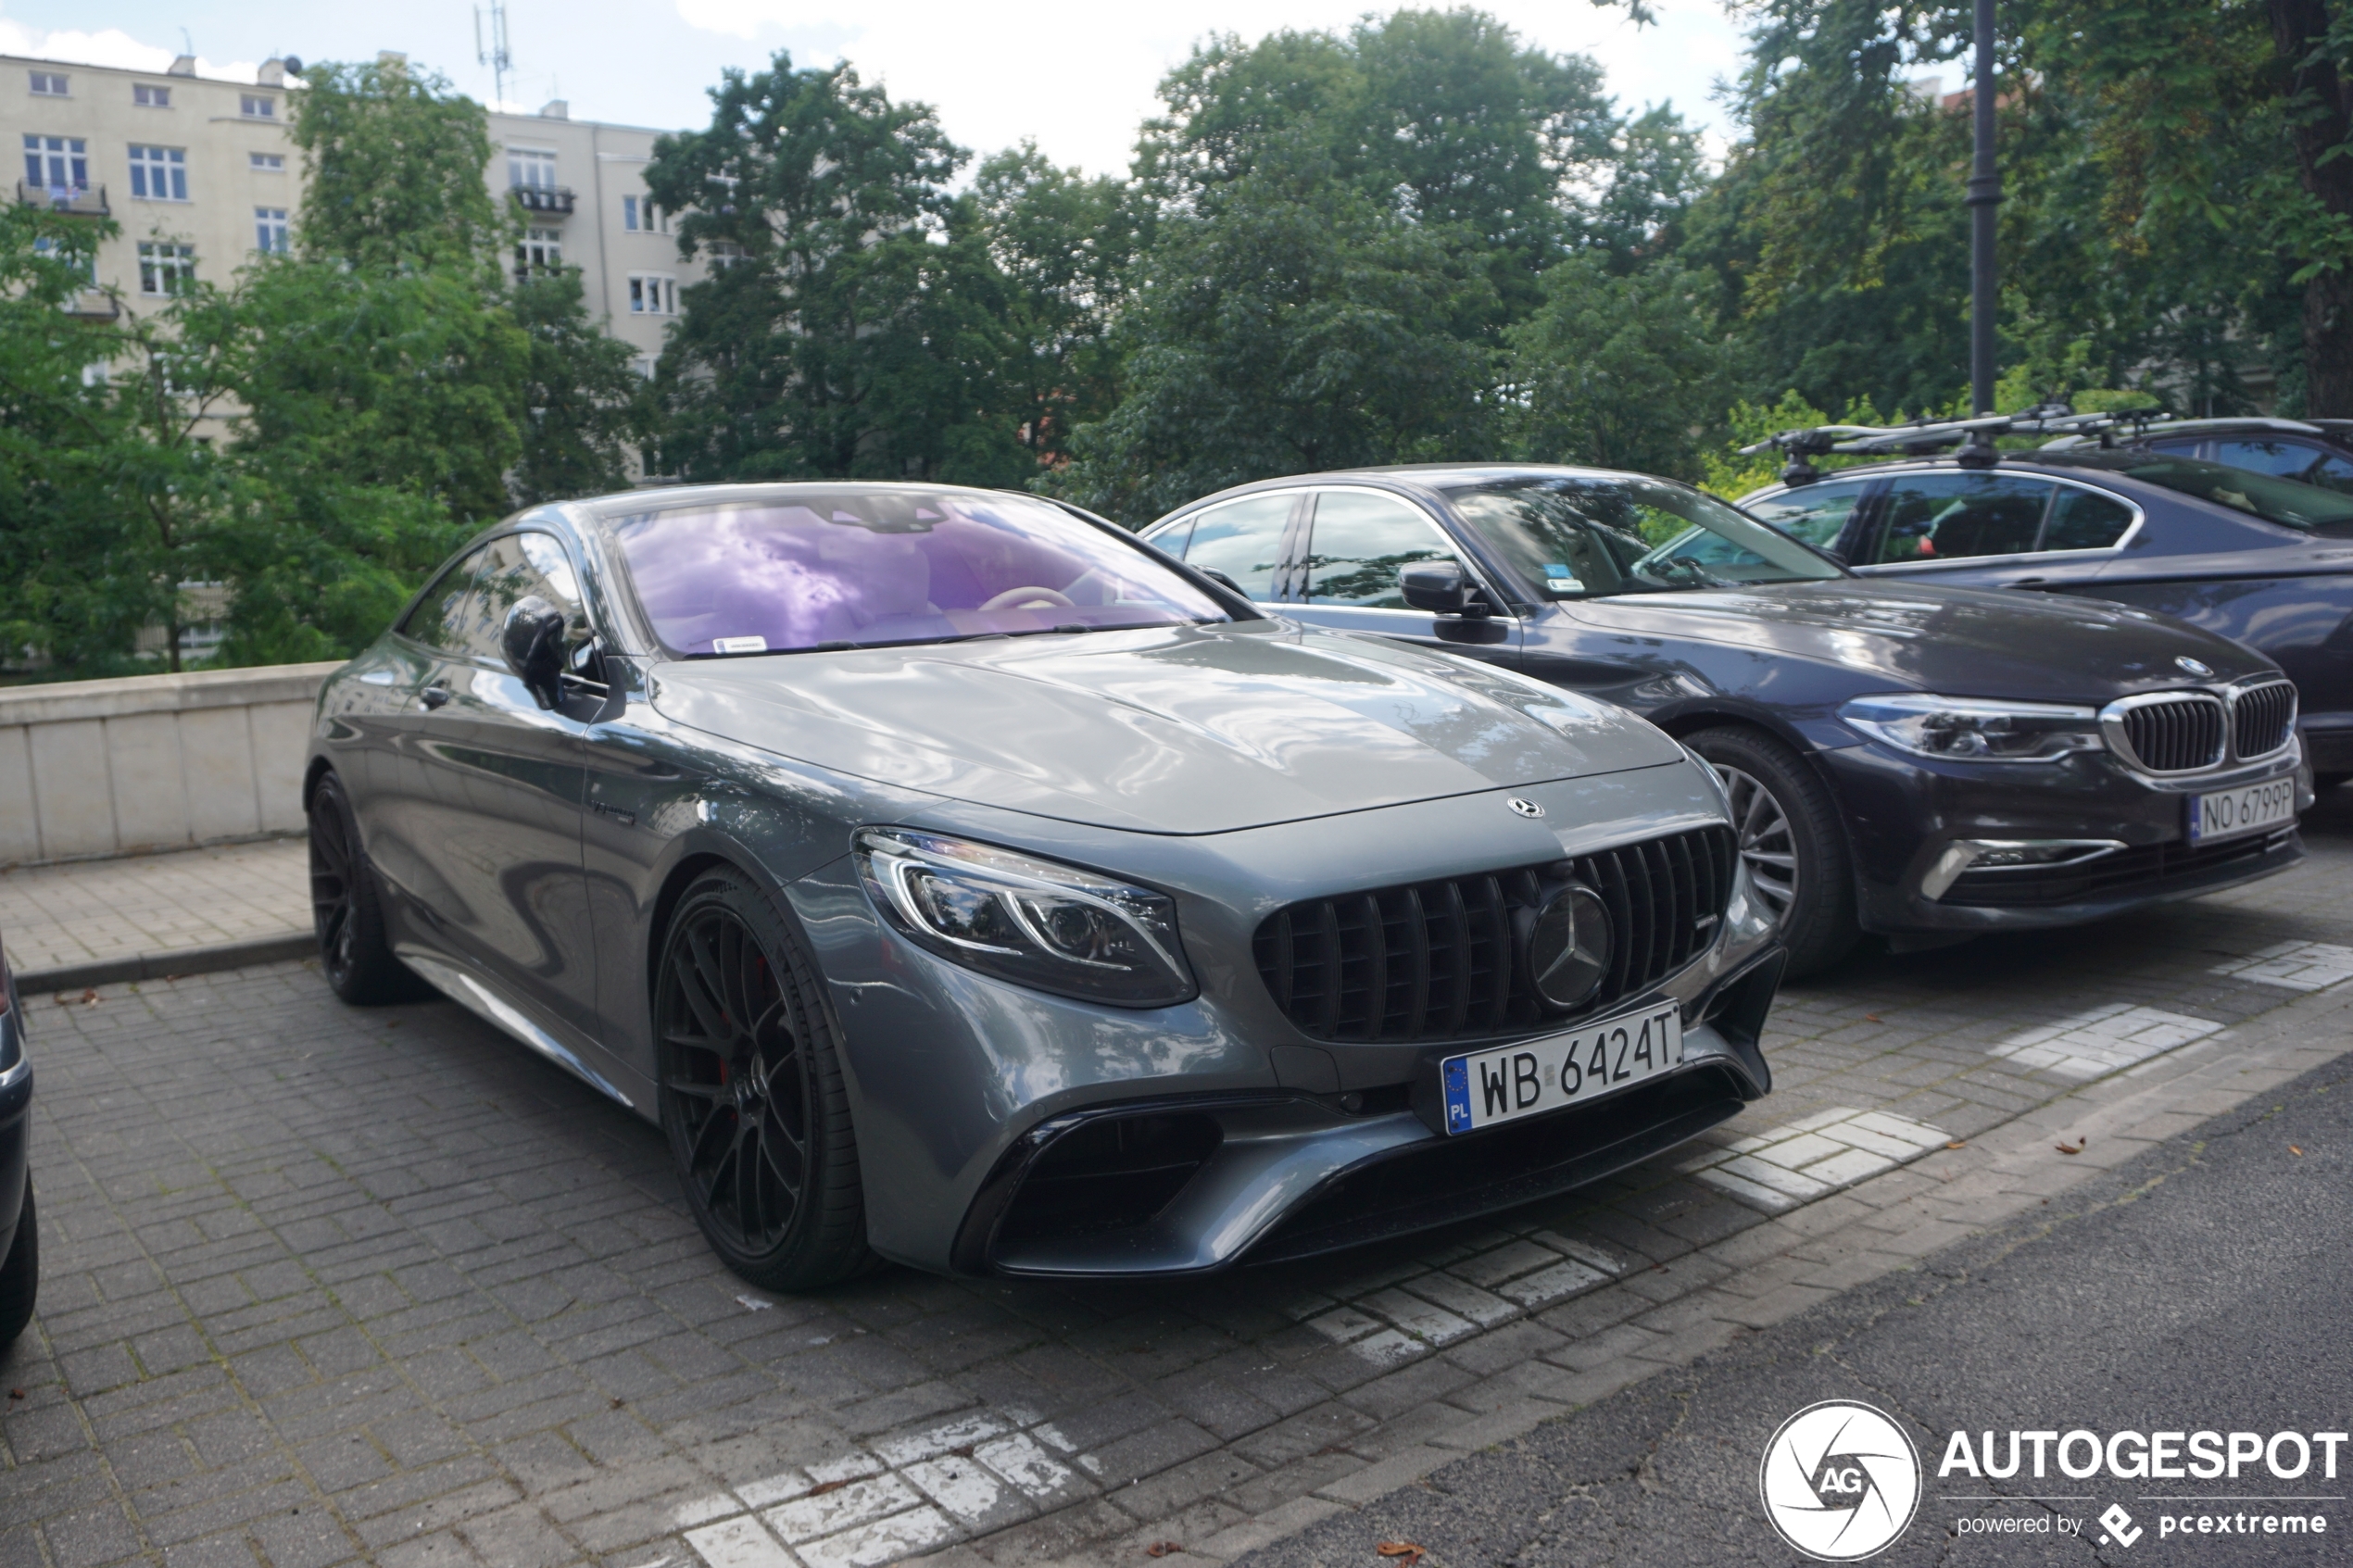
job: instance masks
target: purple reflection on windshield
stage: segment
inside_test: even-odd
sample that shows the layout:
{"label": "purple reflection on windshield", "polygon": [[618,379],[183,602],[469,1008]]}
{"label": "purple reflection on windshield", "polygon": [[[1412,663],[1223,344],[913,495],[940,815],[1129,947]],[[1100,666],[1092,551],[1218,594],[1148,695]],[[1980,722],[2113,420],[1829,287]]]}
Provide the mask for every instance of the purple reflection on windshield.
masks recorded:
{"label": "purple reflection on windshield", "polygon": [[1227,621],[1212,598],[1139,551],[1045,503],[985,493],[812,488],[721,506],[686,508],[623,518],[613,525],[638,596],[663,645],[686,656],[800,650],[833,645],[905,644],[979,634]]}

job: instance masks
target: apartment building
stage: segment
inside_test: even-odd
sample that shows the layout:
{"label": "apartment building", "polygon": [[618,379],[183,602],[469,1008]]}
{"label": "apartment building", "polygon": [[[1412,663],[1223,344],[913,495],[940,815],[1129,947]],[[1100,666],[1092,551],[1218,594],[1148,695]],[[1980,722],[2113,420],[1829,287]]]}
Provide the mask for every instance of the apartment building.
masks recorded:
{"label": "apartment building", "polygon": [[[303,182],[301,158],[288,136],[290,62],[270,60],[251,84],[197,77],[194,57],[182,56],[160,74],[0,56],[0,136],[22,149],[16,199],[74,214],[113,218],[120,232],[100,247],[94,278],[132,300],[162,301],[192,276],[225,283],[254,254],[288,249]],[[572,119],[560,100],[531,115],[489,115],[494,157],[484,175],[493,191],[513,202],[524,229],[513,260],[519,270],[565,265],[580,268],[588,306],[648,370],[677,308],[678,290],[700,276],[700,266],[680,261],[669,219],[649,202],[642,178],[659,131]],[[92,313],[113,309],[94,291],[82,307]]]}

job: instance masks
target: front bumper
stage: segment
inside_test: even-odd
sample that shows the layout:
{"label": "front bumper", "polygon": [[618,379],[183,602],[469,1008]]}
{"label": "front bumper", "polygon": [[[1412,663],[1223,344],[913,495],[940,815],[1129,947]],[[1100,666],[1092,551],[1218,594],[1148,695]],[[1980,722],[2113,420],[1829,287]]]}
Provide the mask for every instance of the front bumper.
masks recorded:
{"label": "front bumper", "polygon": [[[879,919],[846,859],[818,870],[785,889],[826,983],[855,1121],[870,1244],[882,1255],[923,1269],[1094,1274],[1193,1272],[1230,1265],[1345,1173],[1396,1160],[1414,1145],[1478,1145],[1480,1135],[1442,1139],[1413,1115],[1411,1087],[1440,1056],[1565,1027],[1516,1025],[1490,1038],[1353,1043],[1307,1036],[1279,1010],[1253,955],[1253,935],[1270,914],[1301,901],[1541,862],[1723,823],[1722,794],[1705,770],[1682,759],[1662,766],[1512,791],[1546,809],[1535,820],[1506,809],[1502,791],[1197,837],[1125,834],[961,806],[928,812],[916,825],[1104,868],[1172,895],[1201,995],[1176,1007],[1133,1010],[1065,998],[990,979],[917,947]],[[1629,1119],[1651,1142],[1523,1184],[1491,1202],[1466,1196],[1452,1210],[1467,1213],[1585,1180],[1687,1137],[1769,1085],[1762,1058],[1706,1015],[1719,992],[1774,951],[1764,912],[1738,876],[1710,946],[1609,1008],[1629,1010],[1652,997],[1685,1005],[1689,1081],[1716,1110],[1705,1119],[1611,1099],[1571,1155],[1617,1149]],[[1079,1210],[1118,1185],[1129,1198],[1056,1222],[1043,1179],[1093,1148],[1108,1163],[1078,1170]],[[1779,965],[1755,1005],[1759,1028]],[[1390,1217],[1390,1231],[1439,1221]]]}
{"label": "front bumper", "polygon": [[[2292,824],[2268,834],[2197,847],[2186,841],[2189,797],[2296,771],[2299,813],[2312,804],[2310,774],[2295,755],[2190,779],[2152,781],[2128,771],[2105,754],[2088,753],[2045,764],[1940,764],[1867,744],[1822,751],[1817,755],[1846,809],[1857,882],[1857,917],[1864,929],[1880,934],[1941,933],[1954,935],[2077,925],[2149,905],[2197,896],[2275,874],[2300,862],[2305,853]],[[2108,840],[2123,847],[2076,866],[1963,872],[1933,898],[1924,889],[1948,847],[1960,840]]]}
{"label": "front bumper", "polygon": [[[1295,1095],[1183,1098],[1116,1104],[1050,1120],[1018,1139],[980,1190],[959,1230],[954,1261],[959,1272],[1069,1277],[1191,1273],[1307,1257],[1471,1219],[1589,1184],[1679,1146],[1769,1092],[1770,1073],[1757,1043],[1782,967],[1775,948],[1688,1002],[1683,1063],[1675,1072],[1586,1105],[1455,1137],[1437,1133],[1413,1110],[1353,1116],[1325,1098]],[[1438,1060],[1463,1048],[1453,1045],[1429,1053],[1432,1079]]]}

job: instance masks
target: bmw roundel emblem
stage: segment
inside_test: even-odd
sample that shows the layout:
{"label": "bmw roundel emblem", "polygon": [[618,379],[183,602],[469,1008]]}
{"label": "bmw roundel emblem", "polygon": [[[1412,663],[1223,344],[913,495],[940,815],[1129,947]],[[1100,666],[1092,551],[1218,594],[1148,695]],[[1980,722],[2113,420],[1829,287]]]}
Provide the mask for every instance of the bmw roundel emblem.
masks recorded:
{"label": "bmw roundel emblem", "polygon": [[1539,804],[1523,797],[1508,797],[1507,804],[1514,812],[1526,818],[1534,819],[1545,816],[1544,809]]}
{"label": "bmw roundel emblem", "polygon": [[2186,656],[2178,656],[2174,661],[2181,670],[2193,676],[2202,678],[2211,677],[2215,672],[2209,666],[2199,660]]}

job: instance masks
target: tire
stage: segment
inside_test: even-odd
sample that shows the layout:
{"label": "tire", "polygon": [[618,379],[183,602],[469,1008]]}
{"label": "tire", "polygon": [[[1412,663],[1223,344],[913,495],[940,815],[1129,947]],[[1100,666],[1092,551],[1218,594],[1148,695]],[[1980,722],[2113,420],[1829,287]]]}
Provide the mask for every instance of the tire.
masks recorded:
{"label": "tire", "polygon": [[1821,972],[1845,958],[1859,939],[1850,852],[1834,800],[1826,785],[1795,751],[1769,734],[1747,727],[1721,726],[1686,736],[1685,744],[1715,770],[1731,799],[1735,831],[1758,898],[1778,919],[1778,935],[1790,954],[1785,976],[1793,980]]}
{"label": "tire", "polygon": [[29,1174],[14,1239],[5,1262],[0,1261],[0,1353],[5,1353],[28,1324],[33,1313],[38,1284],[38,1230],[33,1190]]}
{"label": "tire", "polygon": [[860,1170],[848,1095],[814,969],[769,898],[743,874],[724,867],[700,877],[683,894],[664,933],[654,988],[660,1116],[689,1207],[712,1249],[734,1273],[757,1286],[786,1294],[819,1289],[866,1271],[875,1261],[867,1248]]}
{"label": "tire", "polygon": [[388,943],[378,890],[357,832],[356,819],[338,776],[330,771],[315,784],[308,811],[310,888],[322,971],[337,998],[354,1006],[374,1006],[416,999],[430,993],[428,986],[394,954]]}

